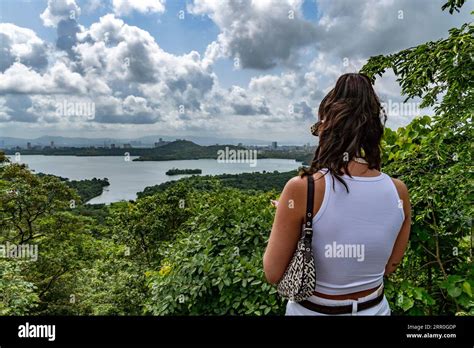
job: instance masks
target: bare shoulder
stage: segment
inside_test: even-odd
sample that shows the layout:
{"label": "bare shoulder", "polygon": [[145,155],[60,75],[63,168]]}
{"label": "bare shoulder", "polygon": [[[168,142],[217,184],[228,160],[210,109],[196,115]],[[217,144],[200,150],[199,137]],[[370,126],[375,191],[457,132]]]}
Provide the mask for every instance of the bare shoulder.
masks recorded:
{"label": "bare shoulder", "polygon": [[[300,177],[302,176],[295,176],[288,181],[285,186],[284,191],[287,194],[291,196],[305,198],[307,193],[307,176]],[[320,180],[324,175],[319,172],[314,174],[313,175],[316,193],[320,191],[324,192],[324,184],[325,186],[324,180]]]}
{"label": "bare shoulder", "polygon": [[405,183],[399,179],[393,178],[391,178],[397,190],[400,197],[407,197],[409,196],[408,189]]}
{"label": "bare shoulder", "polygon": [[299,176],[295,176],[288,181],[285,186],[284,191],[291,192],[295,193],[304,191],[306,188],[306,178],[304,177]]}
{"label": "bare shoulder", "polygon": [[[302,176],[295,176],[289,180],[285,186],[285,188],[289,189],[290,190],[299,190],[303,189],[306,190],[307,184],[307,178],[306,176],[300,177]],[[315,182],[317,186],[322,180],[318,180],[324,176],[322,173],[319,172],[312,174]]]}
{"label": "bare shoulder", "polygon": [[[282,193],[281,202],[286,202],[293,208],[291,213],[303,218],[305,215],[308,192],[308,180],[307,176],[296,176],[288,181]],[[313,214],[315,214],[321,205],[323,199],[325,187],[325,180],[319,180],[324,177],[324,174],[318,172],[313,174],[314,182],[314,191],[315,201]]]}

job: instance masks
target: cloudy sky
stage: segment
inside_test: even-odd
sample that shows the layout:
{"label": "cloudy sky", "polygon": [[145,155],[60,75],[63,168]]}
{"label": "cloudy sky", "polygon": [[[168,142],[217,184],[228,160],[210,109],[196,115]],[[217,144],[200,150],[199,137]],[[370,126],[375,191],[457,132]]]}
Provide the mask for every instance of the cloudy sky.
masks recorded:
{"label": "cloudy sky", "polygon": [[[29,138],[45,135],[96,137],[137,137],[156,134],[178,136],[190,135],[275,140],[285,143],[302,143],[310,140],[309,127],[316,119],[315,112],[320,101],[341,73],[358,71],[369,56],[390,53],[428,41],[446,37],[449,29],[471,20],[472,3],[465,5],[460,14],[451,15],[440,10],[445,0],[122,0],[0,0],[0,135]],[[384,102],[396,104],[402,100],[394,77],[389,74],[376,83],[376,89]],[[389,110],[388,126],[395,128],[409,122],[414,112]]]}

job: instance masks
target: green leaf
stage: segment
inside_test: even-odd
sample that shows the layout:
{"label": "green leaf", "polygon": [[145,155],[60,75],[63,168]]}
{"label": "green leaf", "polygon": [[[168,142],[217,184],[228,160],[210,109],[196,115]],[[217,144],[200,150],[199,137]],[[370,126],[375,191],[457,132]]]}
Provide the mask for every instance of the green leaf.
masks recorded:
{"label": "green leaf", "polygon": [[406,311],[413,307],[414,303],[414,300],[411,298],[405,296],[403,299],[401,306],[404,311]]}
{"label": "green leaf", "polygon": [[462,291],[463,290],[459,287],[452,285],[453,286],[449,286],[447,290],[449,295],[454,298],[455,298],[461,295]]}
{"label": "green leaf", "polygon": [[472,297],[472,293],[471,286],[468,281],[467,283],[467,281],[463,283],[463,289],[465,293],[469,295],[469,297]]}

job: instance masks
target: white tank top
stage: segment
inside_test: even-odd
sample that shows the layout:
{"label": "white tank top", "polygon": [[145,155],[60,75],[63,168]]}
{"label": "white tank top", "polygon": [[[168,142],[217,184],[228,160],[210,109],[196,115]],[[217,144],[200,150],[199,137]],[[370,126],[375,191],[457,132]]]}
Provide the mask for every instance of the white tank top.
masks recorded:
{"label": "white tank top", "polygon": [[351,293],[371,289],[382,284],[385,267],[393,249],[394,244],[404,220],[403,206],[399,198],[397,190],[391,178],[385,173],[375,177],[342,176],[349,188],[348,194],[344,185],[334,178],[335,191],[332,186],[333,178],[329,172],[325,177],[325,191],[321,207],[313,218],[313,238],[312,243],[317,274],[316,291],[326,294],[337,295]]}

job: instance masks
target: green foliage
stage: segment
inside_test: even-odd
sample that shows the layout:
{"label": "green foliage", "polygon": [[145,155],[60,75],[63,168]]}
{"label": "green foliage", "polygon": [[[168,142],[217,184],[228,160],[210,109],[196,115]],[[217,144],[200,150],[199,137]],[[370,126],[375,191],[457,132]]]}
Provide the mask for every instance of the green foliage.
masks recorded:
{"label": "green foliage", "polygon": [[146,305],[147,311],[156,315],[204,315],[245,314],[249,315],[282,314],[283,302],[277,297],[275,288],[265,281],[262,266],[263,253],[273,218],[273,212],[269,200],[275,197],[269,193],[254,195],[245,193],[236,189],[222,188],[218,185],[212,192],[199,192],[200,199],[192,208],[191,216],[182,227],[175,241],[164,245],[162,252],[164,257],[160,269],[148,274],[149,279],[150,295]]}
{"label": "green foliage", "polygon": [[79,270],[68,280],[74,287],[71,293],[75,296],[69,299],[67,306],[71,314],[84,315],[143,315],[143,306],[148,293],[145,280],[145,273],[135,258],[126,252],[126,248],[122,245],[114,243],[109,238],[95,242],[101,246],[97,257],[89,267],[85,267]]}
{"label": "green foliage", "polygon": [[459,9],[462,7],[466,0],[450,0],[442,6],[442,10],[444,10],[447,8],[449,9],[449,13],[451,14],[455,11],[460,12]]}
{"label": "green foliage", "polygon": [[220,145],[202,146],[187,140],[176,140],[165,145],[152,149],[138,159],[134,159],[134,161],[158,161],[186,159],[217,158],[219,150],[223,150],[227,147],[231,150],[243,149],[242,147],[231,145]]}
{"label": "green foliage", "polygon": [[0,208],[1,206],[0,216],[2,223],[0,229],[2,236],[11,241],[16,243],[21,244],[42,236],[39,225],[40,218],[68,208],[72,202],[79,202],[80,200],[76,193],[65,185],[57,178],[49,176],[42,178],[33,174],[24,165],[10,164],[0,168]]}
{"label": "green foliage", "polygon": [[[400,178],[409,188],[412,206],[412,230],[409,247],[404,261],[393,278],[394,286],[399,285],[402,292],[407,281],[415,288],[425,289],[433,298],[434,302],[425,303],[424,308],[419,308],[413,313],[438,314],[459,312],[474,313],[474,301],[467,291],[463,297],[453,296],[458,290],[447,291],[447,281],[455,275],[466,282],[467,289],[474,283],[472,271],[472,222],[471,217],[473,213],[472,200],[472,151],[466,144],[472,144],[472,126],[465,122],[458,128],[446,128],[444,119],[439,116],[432,118],[426,116],[416,119],[407,127],[398,129],[394,138],[392,133],[386,138],[385,147],[388,154],[384,162],[384,171],[390,175]],[[399,291],[391,300],[394,305],[398,306]],[[407,307],[399,307],[406,312]]]}
{"label": "green foliage", "polygon": [[86,202],[97,196],[101,195],[103,191],[103,187],[109,186],[110,185],[107,178],[102,179],[92,178],[94,179],[80,180],[67,180],[66,183],[69,187],[77,191],[77,192],[81,198],[82,202]]}
{"label": "green foliage", "polygon": [[[408,100],[415,97],[422,98],[421,107],[433,106],[436,113],[434,117],[425,116],[414,119],[408,126],[399,128],[396,132],[386,129],[383,144],[384,151],[383,169],[386,173],[405,182],[409,190],[412,207],[412,231],[409,246],[402,264],[388,282],[388,296],[395,313],[412,315],[427,314],[474,314],[474,300],[472,296],[474,277],[472,262],[472,154],[473,134],[472,119],[474,107],[474,25],[467,23],[458,28],[450,29],[448,39],[431,42],[390,55],[372,57],[361,71],[372,77],[382,76],[386,69],[393,70]],[[451,0],[442,9],[449,8],[451,13],[461,7],[464,1]]]}
{"label": "green foliage", "polygon": [[190,195],[192,188],[182,183],[180,183],[171,187],[160,195],[149,196],[138,200],[134,203],[130,202],[121,204],[114,205],[111,209],[111,213],[108,223],[110,227],[110,232],[113,239],[122,244],[127,246],[132,256],[140,259],[147,264],[159,264],[160,258],[158,251],[161,242],[172,239],[182,225],[189,217],[193,203],[193,199]]}
{"label": "green foliage", "polygon": [[[378,75],[382,76],[388,68],[393,70],[402,89],[402,94],[409,98],[420,97],[422,101],[420,107],[434,106],[437,114],[449,114],[463,116],[464,112],[472,111],[474,106],[474,24],[467,23],[458,28],[452,28],[449,32],[449,37],[434,42],[430,42],[389,55],[371,57],[361,71],[373,79]],[[442,100],[438,105],[438,102],[442,95]]]}
{"label": "green foliage", "polygon": [[103,188],[110,185],[107,178],[102,179],[98,179],[94,177],[93,179],[75,180],[71,180],[62,177],[49,174],[39,173],[36,175],[40,177],[48,176],[57,178],[65,183],[69,187],[73,189],[77,192],[80,197],[82,202],[86,202],[93,198],[98,196],[102,194]]}
{"label": "green foliage", "polygon": [[[30,172],[25,165],[9,164],[0,168],[0,244],[5,245],[9,243],[15,245],[30,246],[38,249],[38,258],[24,263],[21,269],[24,282],[19,285],[34,284],[29,288],[32,293],[25,295],[24,300],[16,296],[15,302],[26,300],[39,300],[37,306],[32,303],[29,308],[35,308],[36,312],[43,314],[69,314],[70,310],[67,300],[74,291],[73,274],[82,268],[87,266],[97,253],[97,246],[91,232],[91,220],[76,214],[71,213],[71,208],[80,200],[76,193],[58,178],[50,176],[39,176]],[[9,263],[23,262],[17,259],[9,259]],[[15,311],[15,307],[8,309]],[[14,271],[19,269],[12,267]]]}
{"label": "green foliage", "polygon": [[11,262],[7,260],[0,259],[0,315],[23,315],[27,314],[36,307],[39,300],[36,291],[35,285],[27,280],[24,275],[23,276],[26,262]]}
{"label": "green foliage", "polygon": [[[249,191],[253,190],[262,191],[268,191],[275,190],[279,192],[282,190],[288,180],[299,174],[297,171],[280,172],[275,171],[273,172],[261,172],[234,174],[224,174],[213,176],[193,176],[179,179],[178,181],[199,190],[210,190],[214,187],[213,184],[217,179],[224,187],[231,187]],[[167,189],[175,185],[175,181],[170,181],[158,185],[147,187],[136,195],[140,198],[154,194],[159,192],[163,192]]]}

